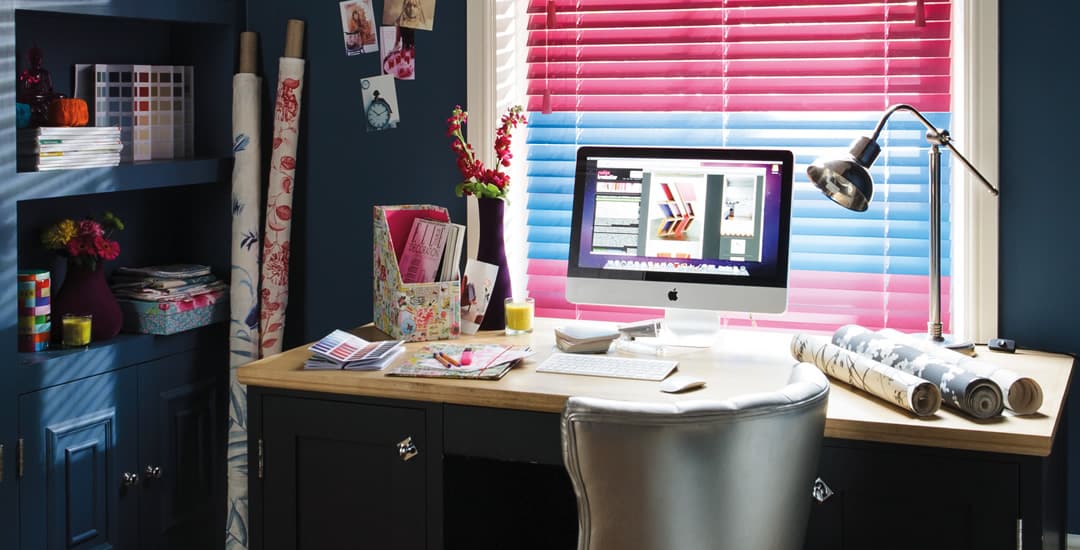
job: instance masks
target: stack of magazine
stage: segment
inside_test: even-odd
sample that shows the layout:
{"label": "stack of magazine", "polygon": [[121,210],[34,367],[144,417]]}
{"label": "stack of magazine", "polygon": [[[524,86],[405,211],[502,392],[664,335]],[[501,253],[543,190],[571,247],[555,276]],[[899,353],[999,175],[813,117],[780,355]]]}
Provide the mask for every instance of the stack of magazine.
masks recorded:
{"label": "stack of magazine", "polygon": [[116,269],[112,275],[111,290],[117,298],[160,302],[185,300],[199,295],[224,291],[227,287],[224,281],[219,280],[212,274],[209,266],[197,264],[175,264],[143,267],[121,267]]}
{"label": "stack of magazine", "polygon": [[370,342],[342,330],[335,330],[307,349],[314,353],[304,364],[304,369],[319,370],[364,370],[369,371],[382,370],[404,352],[403,340]]}
{"label": "stack of magazine", "polygon": [[119,127],[43,127],[18,130],[18,170],[23,171],[40,171],[109,166],[117,166],[120,161],[120,153],[123,147]]}

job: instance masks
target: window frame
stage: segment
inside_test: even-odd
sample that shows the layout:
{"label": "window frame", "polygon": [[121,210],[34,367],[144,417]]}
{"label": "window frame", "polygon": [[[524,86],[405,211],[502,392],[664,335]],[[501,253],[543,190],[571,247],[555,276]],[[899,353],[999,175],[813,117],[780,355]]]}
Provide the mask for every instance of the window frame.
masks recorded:
{"label": "window frame", "polygon": [[[962,74],[953,73],[953,134],[959,136],[958,146],[989,180],[999,187],[999,151],[998,35],[999,17],[997,4],[967,0],[954,0],[953,50],[956,61],[963,69]],[[951,163],[954,186],[951,215],[953,220],[952,327],[955,334],[982,342],[996,335],[998,323],[999,205],[967,171],[962,163]],[[469,0],[467,10],[467,67],[470,122],[467,128],[468,138],[485,162],[489,162],[496,121],[505,104],[524,103],[525,34],[523,22],[512,43],[518,55],[516,64],[508,70],[517,72],[518,90],[499,89],[498,71],[504,73],[509,69],[495,65],[495,51],[499,44],[495,22],[499,9],[515,9],[514,16],[524,21],[527,0]],[[514,288],[524,288],[523,265],[524,227],[517,231],[509,230],[508,257],[517,252],[517,257],[510,259]],[[512,211],[507,220],[524,220],[524,176],[520,161],[515,166],[511,196]],[[474,200],[469,199],[469,254],[474,256],[477,224]],[[503,37],[503,45],[511,44]]]}

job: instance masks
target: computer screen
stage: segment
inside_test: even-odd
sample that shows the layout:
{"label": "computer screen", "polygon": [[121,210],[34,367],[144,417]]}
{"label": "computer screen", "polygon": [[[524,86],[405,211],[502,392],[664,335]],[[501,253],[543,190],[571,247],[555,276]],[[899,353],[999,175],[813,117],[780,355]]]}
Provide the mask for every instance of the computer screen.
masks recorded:
{"label": "computer screen", "polygon": [[720,311],[780,313],[786,309],[793,168],[791,151],[691,148],[581,147],[577,154],[566,297],[573,303],[657,307]]}

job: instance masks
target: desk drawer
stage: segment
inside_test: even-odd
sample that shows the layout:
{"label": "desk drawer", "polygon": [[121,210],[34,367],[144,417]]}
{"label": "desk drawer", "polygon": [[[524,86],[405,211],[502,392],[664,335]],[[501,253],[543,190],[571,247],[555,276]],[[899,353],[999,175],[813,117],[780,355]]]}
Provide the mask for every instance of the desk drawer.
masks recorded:
{"label": "desk drawer", "polygon": [[562,465],[560,415],[556,413],[543,413],[492,408],[446,405],[443,412],[444,432],[444,454],[457,455],[509,461]]}

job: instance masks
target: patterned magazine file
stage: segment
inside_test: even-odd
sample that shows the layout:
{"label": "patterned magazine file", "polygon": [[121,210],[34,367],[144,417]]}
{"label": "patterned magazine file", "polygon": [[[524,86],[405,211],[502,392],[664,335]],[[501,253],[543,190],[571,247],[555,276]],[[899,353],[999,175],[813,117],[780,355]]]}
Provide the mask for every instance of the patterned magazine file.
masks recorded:
{"label": "patterned magazine file", "polygon": [[398,262],[414,220],[419,217],[449,222],[449,214],[445,208],[432,205],[374,206],[374,322],[376,327],[393,338],[406,341],[424,341],[456,338],[460,331],[460,277],[452,281],[403,284]]}

